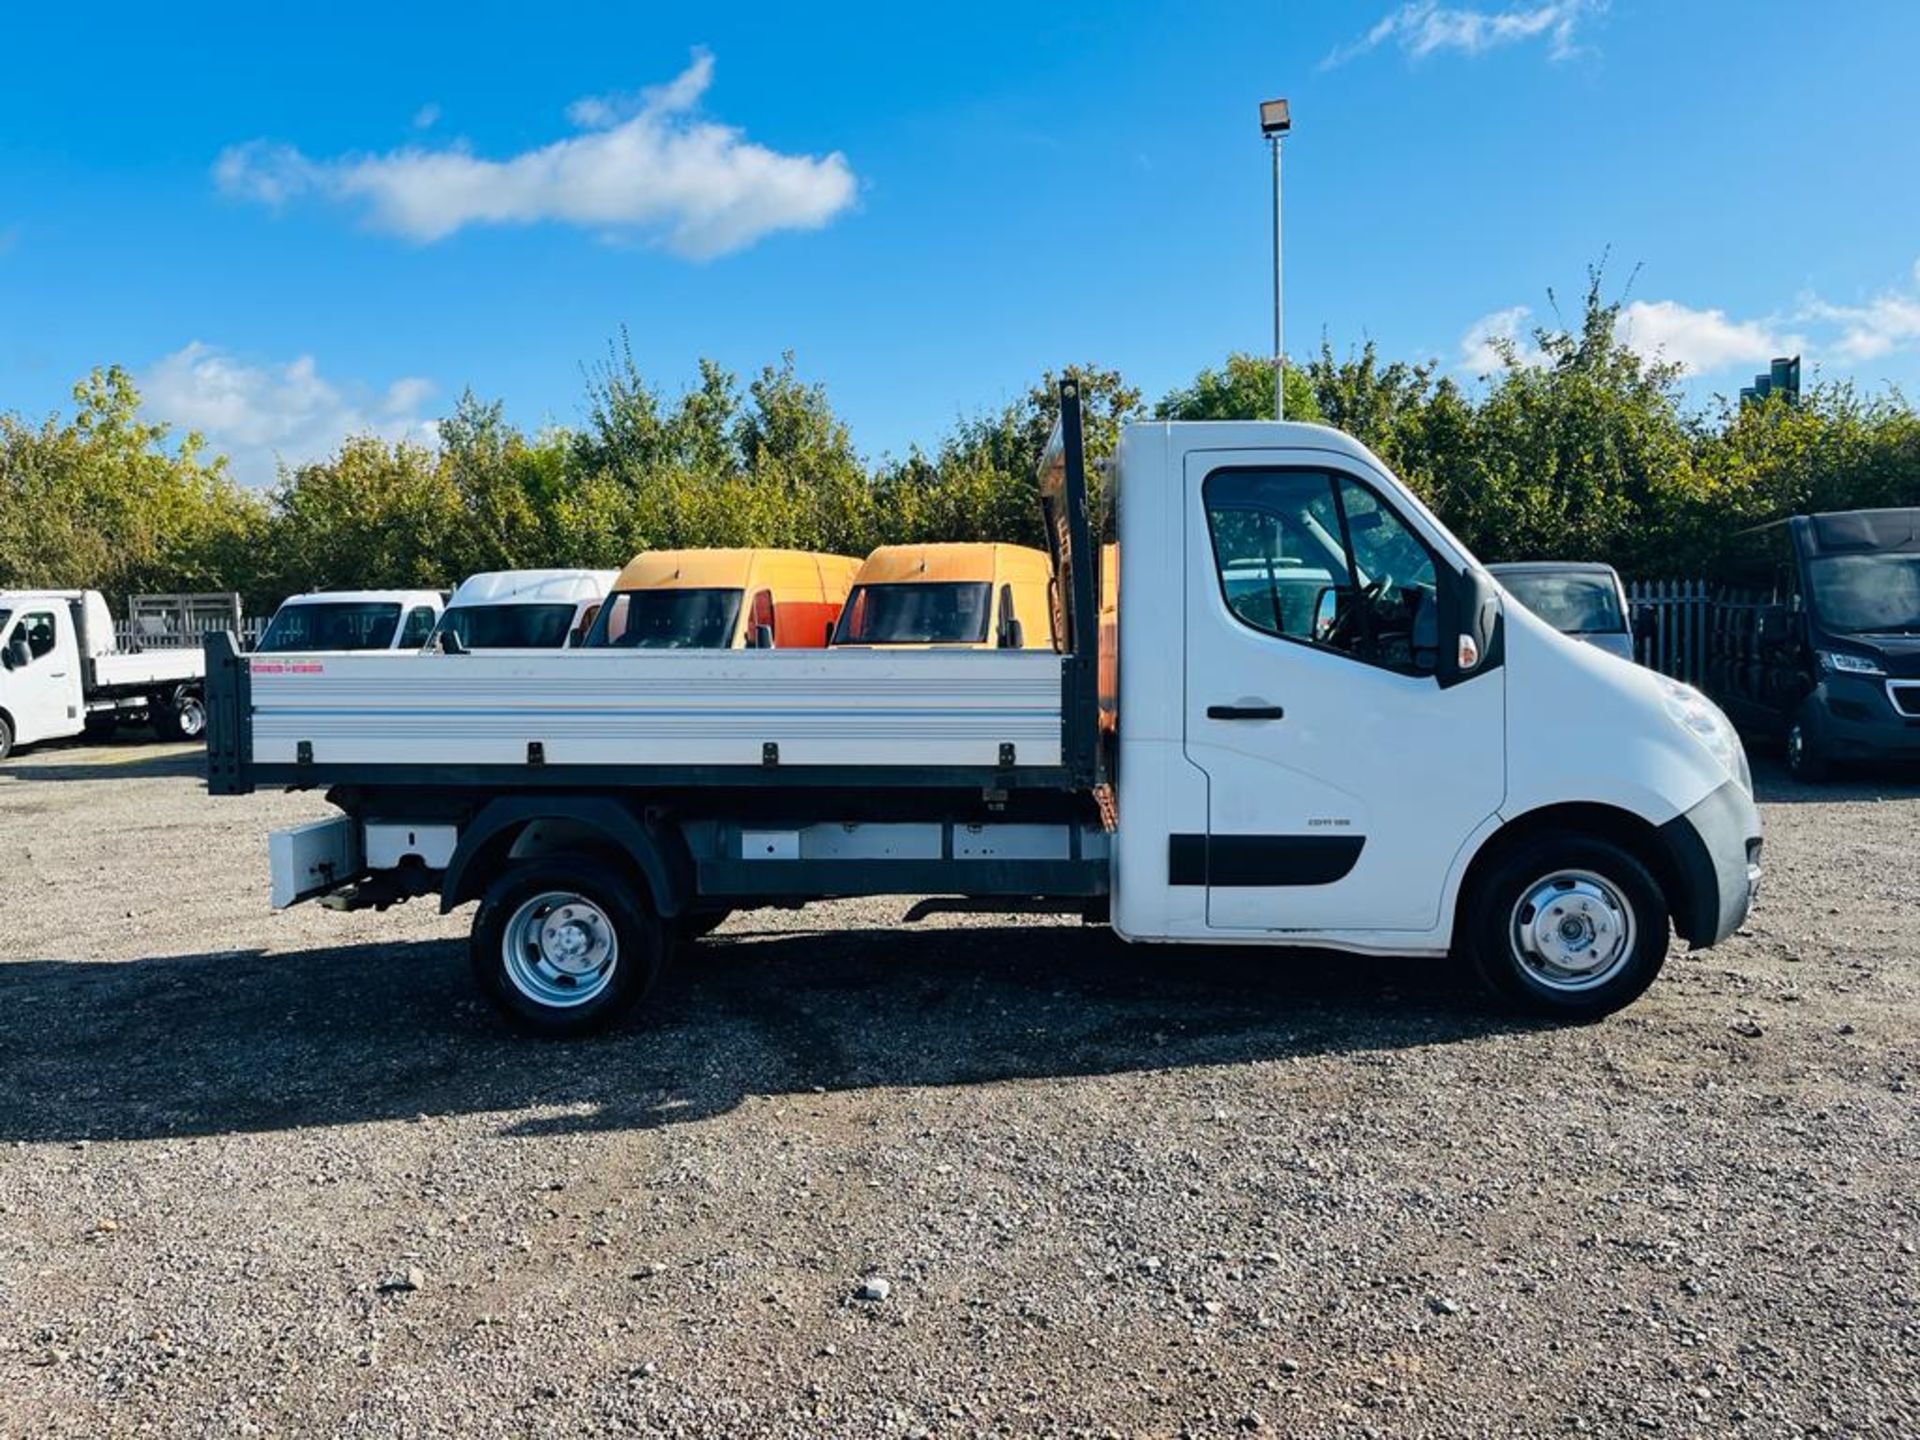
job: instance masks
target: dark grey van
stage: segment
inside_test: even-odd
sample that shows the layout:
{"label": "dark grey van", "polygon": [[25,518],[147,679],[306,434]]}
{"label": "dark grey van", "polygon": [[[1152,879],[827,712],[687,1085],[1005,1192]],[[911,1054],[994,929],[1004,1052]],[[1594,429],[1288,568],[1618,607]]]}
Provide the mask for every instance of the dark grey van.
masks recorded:
{"label": "dark grey van", "polygon": [[1836,760],[1920,760],[1920,508],[1836,512],[1793,517],[1752,531],[1746,565],[1750,600],[1720,606],[1707,687],[1743,732],[1784,740],[1792,772],[1806,781],[1822,780]]}

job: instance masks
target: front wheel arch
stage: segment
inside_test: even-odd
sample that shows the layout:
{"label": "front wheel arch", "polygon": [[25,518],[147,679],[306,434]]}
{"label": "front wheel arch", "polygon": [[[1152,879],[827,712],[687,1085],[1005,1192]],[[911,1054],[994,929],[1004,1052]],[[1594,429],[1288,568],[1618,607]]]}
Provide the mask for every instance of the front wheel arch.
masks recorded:
{"label": "front wheel arch", "polygon": [[1455,948],[1465,944],[1464,927],[1471,900],[1489,872],[1516,847],[1548,838],[1583,836],[1607,841],[1625,850],[1649,870],[1659,886],[1678,933],[1690,942],[1711,931],[1716,897],[1696,895],[1682,865],[1655,825],[1630,811],[1598,803],[1567,803],[1543,807],[1516,817],[1488,836],[1474,855],[1457,890],[1453,930]]}

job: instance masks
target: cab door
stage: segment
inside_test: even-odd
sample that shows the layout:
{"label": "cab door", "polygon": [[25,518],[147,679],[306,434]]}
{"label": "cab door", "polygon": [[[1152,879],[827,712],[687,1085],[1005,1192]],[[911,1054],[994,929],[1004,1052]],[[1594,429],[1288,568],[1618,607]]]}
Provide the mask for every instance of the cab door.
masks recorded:
{"label": "cab door", "polygon": [[79,678],[77,672],[77,653],[70,618],[61,606],[26,611],[15,618],[4,637],[6,656],[5,688],[8,707],[13,716],[16,740],[23,743],[75,734],[83,727],[79,713]]}
{"label": "cab door", "polygon": [[1443,567],[1440,543],[1394,510],[1390,485],[1323,451],[1201,452],[1186,458],[1184,752],[1206,786],[1206,833],[1170,836],[1169,877],[1173,885],[1204,885],[1207,928],[1221,932],[1428,931],[1437,925],[1448,875],[1463,845],[1497,810],[1505,791],[1504,673],[1497,664],[1442,686],[1439,670]]}

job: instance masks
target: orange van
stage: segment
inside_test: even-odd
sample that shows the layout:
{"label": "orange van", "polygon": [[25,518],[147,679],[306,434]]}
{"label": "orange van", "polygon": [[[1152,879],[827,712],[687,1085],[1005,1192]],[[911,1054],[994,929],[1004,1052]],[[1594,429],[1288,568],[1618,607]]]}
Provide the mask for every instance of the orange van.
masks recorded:
{"label": "orange van", "polygon": [[934,543],[885,546],[875,550],[860,568],[832,639],[835,646],[1055,649],[1051,599],[1052,569],[1048,554],[1028,547],[994,543]]}
{"label": "orange van", "polygon": [[638,553],[619,574],[584,643],[586,648],[821,648],[826,646],[861,561],[848,557],[787,550],[736,548],[653,551]]}

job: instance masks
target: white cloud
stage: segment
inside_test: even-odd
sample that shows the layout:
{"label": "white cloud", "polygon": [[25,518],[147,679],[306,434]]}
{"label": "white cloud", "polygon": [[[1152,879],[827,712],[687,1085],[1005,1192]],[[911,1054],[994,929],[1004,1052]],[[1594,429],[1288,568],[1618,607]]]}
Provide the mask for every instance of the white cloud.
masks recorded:
{"label": "white cloud", "polygon": [[1442,6],[1435,0],[1412,0],[1387,14],[1360,37],[1334,50],[1321,63],[1321,69],[1332,68],[1387,44],[1393,44],[1414,61],[1445,50],[1475,56],[1499,47],[1533,41],[1545,41],[1550,58],[1561,61],[1578,52],[1574,35],[1581,22],[1604,7],[1605,0],[1551,0],[1528,8],[1495,10]]}
{"label": "white cloud", "polygon": [[197,340],[160,360],[138,377],[145,412],[180,428],[201,431],[213,449],[229,455],[236,478],[248,485],[266,485],[276,478],[278,461],[295,465],[328,455],[348,436],[369,435],[433,445],[436,427],[419,413],[435,387],[417,376],[396,380],[382,390],[331,381],[321,376],[311,355],[283,363],[253,364]]}
{"label": "white cloud", "polygon": [[435,149],[414,145],[382,153],[316,161],[290,145],[260,139],[226,149],[213,166],[214,181],[227,194],[276,207],[305,195],[364,207],[373,225],[423,243],[441,239],[469,225],[561,222],[604,232],[643,234],[690,258],[703,259],[738,250],[777,230],[821,228],[849,207],[856,196],[856,179],[844,155],[786,155],[747,140],[740,130],[694,116],[694,110],[712,82],[713,60],[698,51],[687,69],[673,80],[632,97],[593,97],[574,102],[567,115],[584,133],[498,160],[481,157],[458,145]]}
{"label": "white cloud", "polygon": [[1780,333],[1769,320],[1733,320],[1721,309],[1697,309],[1675,301],[1632,301],[1623,307],[1616,322],[1616,332],[1623,343],[1648,359],[1677,363],[1689,375],[1706,375],[1741,367],[1764,369],[1770,357],[1801,351],[1806,341],[1799,335]]}
{"label": "white cloud", "polygon": [[1475,375],[1489,375],[1505,369],[1509,352],[1520,365],[1538,365],[1544,357],[1531,338],[1530,325],[1532,313],[1530,307],[1519,305],[1491,313],[1474,322],[1461,339],[1461,368]]}
{"label": "white cloud", "polygon": [[1913,266],[1913,290],[1889,289],[1862,305],[1835,304],[1811,296],[1804,301],[1798,314],[1804,320],[1841,326],[1841,331],[1828,348],[1836,358],[1848,362],[1872,360],[1920,342],[1920,259]]}
{"label": "white cloud", "polygon": [[430,102],[418,108],[411,123],[415,129],[425,130],[434,126],[440,118],[442,113],[440,105],[435,102]]}
{"label": "white cloud", "polygon": [[[1632,301],[1622,306],[1616,322],[1618,340],[1647,359],[1675,363],[1691,378],[1761,371],[1773,357],[1798,354],[1809,364],[1843,372],[1894,353],[1920,350],[1920,261],[1914,263],[1911,286],[1888,288],[1862,303],[1836,303],[1814,295],[1803,296],[1790,315],[1777,314],[1745,319],[1732,317],[1724,309],[1695,307],[1676,300]],[[1532,317],[1528,306],[1516,306],[1486,314],[1467,328],[1460,341],[1460,370],[1486,376],[1504,367],[1497,342],[1512,342],[1522,364],[1538,364],[1543,357],[1525,336]]]}

